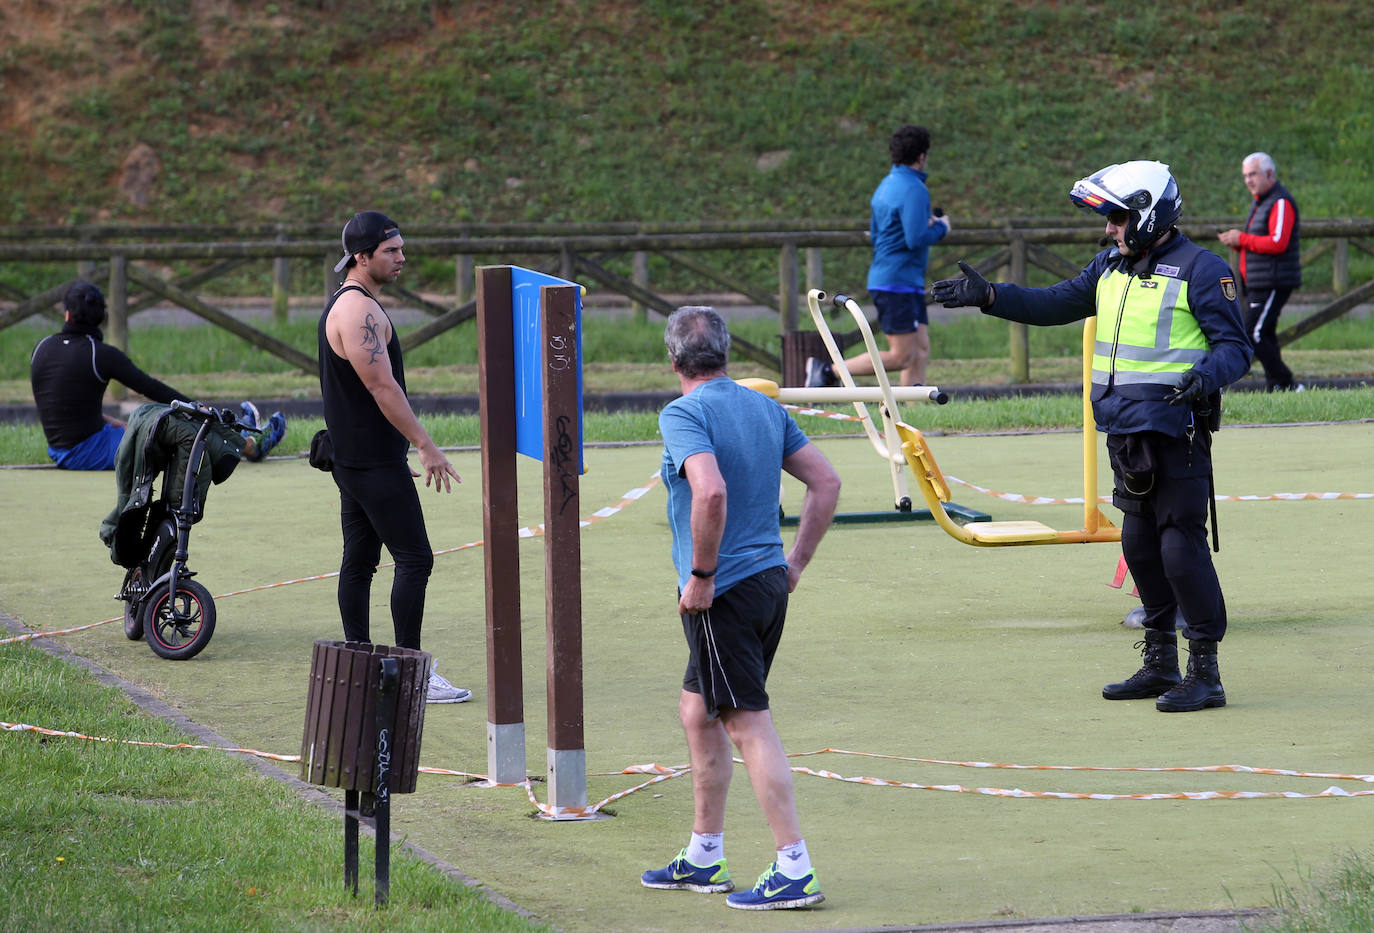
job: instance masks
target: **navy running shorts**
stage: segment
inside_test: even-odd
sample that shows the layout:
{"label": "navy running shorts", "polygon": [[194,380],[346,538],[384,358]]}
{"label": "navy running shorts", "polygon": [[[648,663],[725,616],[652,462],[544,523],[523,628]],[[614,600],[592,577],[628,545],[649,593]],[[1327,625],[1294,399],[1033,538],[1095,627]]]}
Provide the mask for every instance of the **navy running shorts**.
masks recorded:
{"label": "navy running shorts", "polygon": [[903,334],[916,332],[921,325],[929,325],[924,292],[895,292],[876,290],[871,292],[873,303],[878,312],[880,329],[885,334]]}
{"label": "navy running shorts", "polygon": [[786,566],[779,566],[758,573],[737,583],[724,593],[716,596],[710,609],[700,613],[681,615],[682,622],[689,649],[689,661],[683,680],[683,690],[702,695],[708,717],[717,718],[722,708],[768,710],[768,696],[764,685],[782,634],[788,601],[788,578]]}

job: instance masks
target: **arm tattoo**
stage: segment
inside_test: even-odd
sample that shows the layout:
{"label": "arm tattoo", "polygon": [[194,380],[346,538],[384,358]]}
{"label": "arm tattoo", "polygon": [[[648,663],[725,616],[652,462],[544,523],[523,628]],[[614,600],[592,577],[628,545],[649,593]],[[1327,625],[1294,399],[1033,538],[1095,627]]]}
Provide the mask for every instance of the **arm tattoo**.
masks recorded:
{"label": "arm tattoo", "polygon": [[369,364],[375,362],[385,351],[385,346],[380,339],[379,324],[373,314],[369,312],[361,328],[362,332],[362,338],[361,342],[363,349],[370,354]]}

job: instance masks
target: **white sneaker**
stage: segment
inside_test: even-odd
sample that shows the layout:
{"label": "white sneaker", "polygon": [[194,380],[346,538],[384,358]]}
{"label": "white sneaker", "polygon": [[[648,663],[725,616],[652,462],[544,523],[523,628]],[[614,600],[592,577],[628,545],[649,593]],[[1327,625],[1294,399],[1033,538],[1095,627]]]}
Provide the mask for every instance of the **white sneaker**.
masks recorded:
{"label": "white sneaker", "polygon": [[460,703],[469,701],[472,696],[471,690],[455,686],[435,671],[431,670],[427,691],[426,702],[440,704]]}

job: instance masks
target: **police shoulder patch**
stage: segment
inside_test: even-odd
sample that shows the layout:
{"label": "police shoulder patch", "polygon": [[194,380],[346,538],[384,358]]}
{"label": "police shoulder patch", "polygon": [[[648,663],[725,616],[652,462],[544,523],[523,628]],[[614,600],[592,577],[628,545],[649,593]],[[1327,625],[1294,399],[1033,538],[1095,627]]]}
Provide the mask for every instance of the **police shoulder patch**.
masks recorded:
{"label": "police shoulder patch", "polygon": [[1227,301],[1232,301],[1236,300],[1237,294],[1236,284],[1234,278],[1227,276],[1220,278],[1219,283],[1223,294]]}

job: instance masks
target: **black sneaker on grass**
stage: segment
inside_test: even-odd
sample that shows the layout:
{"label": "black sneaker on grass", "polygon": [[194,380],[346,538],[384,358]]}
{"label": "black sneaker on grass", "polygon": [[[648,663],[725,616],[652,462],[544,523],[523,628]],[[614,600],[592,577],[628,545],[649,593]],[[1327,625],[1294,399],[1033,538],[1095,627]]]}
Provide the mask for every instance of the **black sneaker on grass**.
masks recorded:
{"label": "black sneaker on grass", "polygon": [[808,357],[806,361],[806,370],[805,387],[823,387],[832,386],[836,384],[830,364],[820,358]]}

